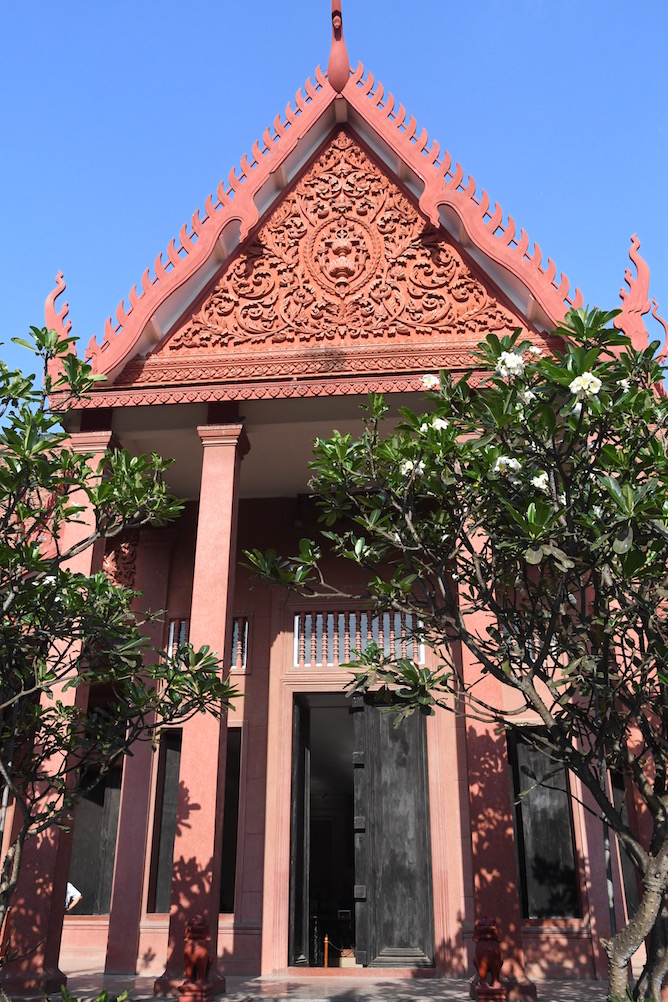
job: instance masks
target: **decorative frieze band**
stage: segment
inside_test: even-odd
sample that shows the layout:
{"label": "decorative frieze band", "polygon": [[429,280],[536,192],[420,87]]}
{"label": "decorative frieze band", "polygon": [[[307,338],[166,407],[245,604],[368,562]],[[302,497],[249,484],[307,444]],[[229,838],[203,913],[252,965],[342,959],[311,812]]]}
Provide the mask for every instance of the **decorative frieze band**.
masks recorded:
{"label": "decorative frieze band", "polygon": [[[210,402],[232,400],[240,401],[253,400],[362,395],[373,392],[419,392],[423,390],[422,374],[443,369],[461,372],[466,366],[448,364],[448,360],[441,359],[425,365],[420,372],[399,376],[374,375],[366,377],[352,377],[340,379],[310,379],[256,383],[240,383],[144,387],[136,388],[132,387],[97,391],[86,400],[86,409],[125,406],[147,406],[165,404]],[[54,411],[58,409],[58,399],[53,400]],[[469,364],[474,362],[469,356]]]}

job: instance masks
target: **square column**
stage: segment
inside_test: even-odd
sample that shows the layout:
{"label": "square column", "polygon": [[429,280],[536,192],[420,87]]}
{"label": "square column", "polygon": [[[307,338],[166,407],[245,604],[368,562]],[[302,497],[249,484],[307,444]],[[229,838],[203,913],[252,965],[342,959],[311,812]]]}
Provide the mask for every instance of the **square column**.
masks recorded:
{"label": "square column", "polygon": [[[497,725],[479,720],[465,708],[469,800],[475,909],[475,920],[487,915],[498,923],[503,963],[502,978],[513,984],[513,998],[536,998],[536,989],[525,973],[512,808],[505,732],[499,730]],[[462,663],[466,682],[476,684],[476,696],[487,705],[502,708],[506,694],[501,683],[483,671],[467,649],[462,646]],[[483,634],[489,618],[483,612],[476,614],[478,632]]]}
{"label": "square column", "polygon": [[[120,973],[132,975],[136,974],[146,861],[150,851],[149,812],[148,807],[151,794],[154,753],[149,740],[134,744],[132,755],[124,758],[117,840],[110,911],[105,973]],[[140,534],[135,588],[142,593],[136,603],[140,612],[156,612],[166,608],[171,556],[174,533],[171,529],[145,529]],[[162,647],[164,632],[164,618],[146,622],[142,630],[156,651]]]}
{"label": "square column", "polygon": [[[71,834],[54,826],[36,836],[28,838],[24,846],[19,881],[11,903],[5,935],[10,950],[18,952],[18,959],[4,966],[0,972],[0,986],[10,998],[31,992],[38,994],[57,992],[67,979],[58,966],[72,842]],[[70,443],[75,452],[92,453],[91,465],[95,467],[112,443],[112,432],[106,431],[72,433]],[[92,533],[95,527],[95,513],[89,508],[77,516],[77,522],[70,521],[63,526],[60,541],[62,549],[66,550]],[[69,560],[66,566],[74,572],[89,575],[101,568],[103,541],[99,541]],[[86,702],[88,695],[87,690],[72,688],[55,692],[54,696],[65,703]],[[73,496],[73,502],[87,505],[86,495]]]}
{"label": "square column", "polygon": [[[165,973],[155,983],[155,993],[166,994],[183,981],[183,949],[186,922],[198,914],[208,922],[210,936],[209,951],[216,957],[219,904],[227,723],[210,715],[200,714],[183,725],[167,963]],[[226,661],[230,647],[234,592],[240,464],[249,447],[242,423],[198,427],[203,453],[190,626],[190,639],[196,649],[206,643]],[[221,979],[217,987],[222,991],[225,986]]]}

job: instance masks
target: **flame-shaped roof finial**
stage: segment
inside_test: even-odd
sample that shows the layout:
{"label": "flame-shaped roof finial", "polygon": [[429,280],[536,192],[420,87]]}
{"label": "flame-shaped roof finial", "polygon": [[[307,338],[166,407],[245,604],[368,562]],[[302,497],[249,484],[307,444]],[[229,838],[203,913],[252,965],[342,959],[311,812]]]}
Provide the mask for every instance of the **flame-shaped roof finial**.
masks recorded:
{"label": "flame-shaped roof finial", "polygon": [[631,248],[628,255],[636,268],[637,277],[633,276],[630,269],[626,269],[624,279],[628,287],[628,291],[622,287],[619,294],[622,301],[621,311],[615,319],[613,325],[631,339],[634,349],[642,351],[648,346],[649,336],[642,317],[650,311],[651,305],[649,297],[650,272],[647,264],[639,253],[640,241],[635,233],[631,238]]}
{"label": "flame-shaped roof finial", "polygon": [[341,7],[343,0],[332,0],[332,41],[327,72],[329,83],[338,94],[342,92],[350,76],[350,68],[349,59],[343,35],[343,27]]}

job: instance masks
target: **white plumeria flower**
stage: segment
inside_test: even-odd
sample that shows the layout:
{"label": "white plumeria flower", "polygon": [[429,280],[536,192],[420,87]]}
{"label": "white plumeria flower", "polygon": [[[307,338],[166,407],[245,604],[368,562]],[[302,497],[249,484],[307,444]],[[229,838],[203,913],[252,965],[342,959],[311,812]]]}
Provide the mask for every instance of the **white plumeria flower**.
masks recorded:
{"label": "white plumeria flower", "polygon": [[449,422],[445,419],[435,417],[430,423],[422,422],[419,429],[420,433],[427,434],[431,428],[432,429],[439,432],[446,430],[449,426]]}
{"label": "white plumeria flower", "polygon": [[494,371],[503,378],[514,378],[523,374],[525,369],[525,363],[523,357],[519,354],[514,352],[502,351],[499,357]]}
{"label": "white plumeria flower", "polygon": [[405,460],[400,465],[399,469],[402,476],[415,475],[422,475],[425,470],[425,462],[422,460]]}
{"label": "white plumeria flower", "polygon": [[531,485],[547,494],[549,491],[549,481],[547,472],[544,471],[530,479]]}
{"label": "white plumeria flower", "polygon": [[622,390],[626,392],[630,390],[631,387],[629,379],[623,378],[618,383]]}
{"label": "white plumeria flower", "polygon": [[538,356],[542,355],[542,350],[539,346],[535,345],[531,345],[528,349],[528,353],[534,356]]}
{"label": "white plumeria flower", "polygon": [[425,374],[422,378],[422,383],[426,390],[434,390],[440,388],[440,380],[438,376],[434,374]]}
{"label": "white plumeria flower", "polygon": [[530,403],[536,399],[536,394],[532,390],[528,389],[526,390],[519,391],[518,396],[522,404],[526,405]]}
{"label": "white plumeria flower", "polygon": [[497,458],[492,467],[492,471],[502,477],[509,476],[513,479],[512,474],[518,473],[521,469],[521,462],[515,458],[501,455]]}
{"label": "white plumeria flower", "polygon": [[600,379],[590,372],[586,372],[581,375],[576,377],[569,385],[569,389],[572,394],[576,396],[578,401],[586,400],[598,394],[601,388],[602,384]]}
{"label": "white plumeria flower", "polygon": [[599,505],[592,505],[592,512],[596,518],[601,519],[603,516],[603,508]]}

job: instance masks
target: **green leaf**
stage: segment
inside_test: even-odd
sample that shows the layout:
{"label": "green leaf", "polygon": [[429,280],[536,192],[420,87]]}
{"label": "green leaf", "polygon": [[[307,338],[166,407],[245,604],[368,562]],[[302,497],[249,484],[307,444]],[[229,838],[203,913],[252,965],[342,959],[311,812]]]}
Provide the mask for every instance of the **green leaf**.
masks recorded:
{"label": "green leaf", "polygon": [[619,529],[615,535],[613,542],[613,550],[619,554],[626,554],[630,549],[633,544],[633,540],[634,536],[632,527],[628,525]]}
{"label": "green leaf", "polygon": [[12,337],[11,340],[14,343],[34,353],[37,351],[35,344],[24,339],[19,337]]}

